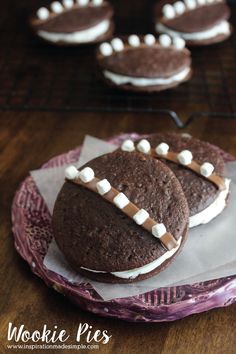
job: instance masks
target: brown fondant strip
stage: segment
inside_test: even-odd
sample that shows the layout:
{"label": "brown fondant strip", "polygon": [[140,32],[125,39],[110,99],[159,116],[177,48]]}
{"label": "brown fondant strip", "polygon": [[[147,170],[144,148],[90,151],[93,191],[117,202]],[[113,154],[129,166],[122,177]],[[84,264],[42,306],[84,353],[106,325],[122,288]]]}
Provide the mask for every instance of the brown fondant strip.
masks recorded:
{"label": "brown fondant strip", "polygon": [[[46,22],[51,19],[61,15],[65,13],[65,12],[69,12],[74,10],[75,9],[82,9],[85,7],[74,3],[72,7],[70,8],[65,8],[62,3],[63,9],[63,11],[59,13],[56,13],[52,11],[50,7],[46,7],[49,12],[49,16],[47,19],[43,20],[42,20],[37,17],[36,16],[31,19],[31,23],[34,25],[39,25]],[[103,4],[99,5],[99,7],[106,6],[107,4],[105,1]],[[94,8],[95,7],[91,4],[89,4],[85,6],[88,7]]]}
{"label": "brown fondant strip", "polygon": [[[122,39],[122,37],[119,39],[123,40],[124,47],[122,51],[123,52],[127,51],[128,50],[136,50],[138,48],[142,48],[144,49],[149,47],[151,46],[149,46],[143,42],[143,36],[138,36],[140,40],[140,45],[139,43],[138,47],[131,46],[125,39]],[[153,47],[160,48],[161,46],[158,40],[156,38],[156,42],[150,47]],[[104,58],[104,55],[98,51],[98,58]],[[110,55],[116,54],[117,52],[113,50],[113,53]]]}
{"label": "brown fondant strip", "polygon": [[[71,180],[67,179],[67,181],[72,182],[76,184],[84,187],[98,194],[99,194],[97,190],[96,184],[101,180],[96,177],[95,176],[91,182],[85,183],[78,178]],[[164,246],[169,250],[173,249],[174,248],[178,246],[177,242],[171,233],[167,232],[159,239]],[[126,215],[131,218],[140,210],[136,205],[129,201],[129,204],[122,209],[119,209]],[[102,198],[115,205],[113,201],[114,197],[118,195],[120,192],[114,188],[112,186],[110,190],[110,191],[103,195],[101,195]],[[153,219],[149,217],[142,225],[139,225],[142,227],[152,234],[152,227],[158,223],[153,220]]]}
{"label": "brown fondant strip", "polygon": [[214,184],[215,184],[218,189],[220,190],[224,190],[225,188],[225,183],[223,178],[219,176],[214,174],[214,173],[208,177],[203,176],[200,172],[200,165],[194,161],[190,162],[192,163],[188,165],[183,165],[179,162],[177,157],[178,155],[178,153],[173,152],[169,152],[165,155],[158,155],[155,150],[156,149],[151,149],[151,153],[150,153],[153,157],[157,157],[162,158],[180,165],[185,168],[187,168],[193,171],[202,177],[210,181]]}

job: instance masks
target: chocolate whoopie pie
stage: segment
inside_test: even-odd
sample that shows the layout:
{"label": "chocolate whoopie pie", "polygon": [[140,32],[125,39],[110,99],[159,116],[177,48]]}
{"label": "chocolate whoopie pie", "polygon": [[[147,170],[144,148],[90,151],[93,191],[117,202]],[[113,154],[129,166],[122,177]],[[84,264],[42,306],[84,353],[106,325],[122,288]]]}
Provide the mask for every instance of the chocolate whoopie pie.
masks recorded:
{"label": "chocolate whoopie pie", "polygon": [[62,0],[62,2],[56,1],[51,3],[50,9],[43,7],[39,9],[34,17],[30,21],[31,26],[34,31],[39,37],[48,42],[59,45],[75,45],[99,42],[107,39],[111,37],[113,32],[114,26],[112,19],[113,13],[113,8],[107,1],[99,0]]}
{"label": "chocolate whoopie pie", "polygon": [[224,0],[188,0],[175,2],[172,0],[168,1],[164,0],[157,4],[155,11],[156,22],[155,27],[156,31],[160,33],[166,33],[172,36],[178,36],[184,39],[188,45],[207,45],[223,41],[229,37],[232,31],[232,28],[228,21],[230,16],[230,9]]}
{"label": "chocolate whoopie pie", "polygon": [[210,221],[222,212],[226,205],[229,189],[229,185],[230,181],[224,177],[224,162],[222,157],[217,148],[209,143],[205,142],[184,134],[183,135],[172,133],[159,133],[150,135],[141,141],[136,142],[136,147],[133,142],[128,140],[122,145],[122,149],[128,151],[133,151],[137,149],[151,155],[166,164],[172,170],[179,181],[185,194],[189,206],[190,214],[189,227],[193,227]]}
{"label": "chocolate whoopie pie", "polygon": [[70,166],[65,170],[66,180],[57,198],[54,209],[52,222],[55,239],[59,247],[69,263],[75,270],[82,274],[98,281],[116,283],[123,283],[136,281],[147,278],[158,273],[168,266],[180,251],[187,237],[189,213],[187,202],[179,182],[173,173],[166,165],[150,156],[137,152],[130,153],[119,150],[112,153],[104,155],[93,160],[88,163],[78,171],[74,166]]}
{"label": "chocolate whoopie pie", "polygon": [[123,89],[132,91],[153,92],[168,89],[174,87],[187,80],[191,77],[191,58],[190,53],[185,47],[185,42],[180,38],[171,39],[168,35],[161,35],[157,40],[151,33],[143,36],[132,35],[128,37],[120,38],[113,38],[110,43],[106,42],[101,44],[97,52],[97,59],[103,78],[109,85]]}

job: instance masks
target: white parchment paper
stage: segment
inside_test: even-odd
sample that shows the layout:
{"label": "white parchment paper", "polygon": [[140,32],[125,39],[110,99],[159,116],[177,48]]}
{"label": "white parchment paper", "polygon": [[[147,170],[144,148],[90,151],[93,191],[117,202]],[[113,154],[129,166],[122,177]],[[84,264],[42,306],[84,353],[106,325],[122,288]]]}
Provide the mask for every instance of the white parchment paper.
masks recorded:
{"label": "white parchment paper", "polygon": [[[46,203],[51,214],[52,214],[56,198],[64,182],[64,173],[66,166],[65,164],[64,166],[44,169],[35,170],[30,172],[40,192]],[[113,152],[118,147],[111,144],[91,136],[87,135],[84,140],[79,160],[77,163],[73,164],[78,168],[82,166],[90,160],[106,153]]]}
{"label": "white parchment paper", "polygon": [[[96,282],[85,278],[72,270],[57,246],[54,240],[50,244],[48,251],[44,259],[44,265],[49,269],[61,275],[72,283],[89,282],[104,300],[131,296],[141,294],[154,289],[171,285],[181,285],[204,281],[232,275],[236,273],[236,179],[236,162],[231,162],[226,164],[226,176],[231,179],[229,202],[227,207],[222,214],[208,224],[200,226],[190,230],[188,239],[183,250],[177,258],[166,270],[155,276],[149,279],[135,283],[127,284],[108,284]],[[65,166],[57,168],[54,168],[32,171],[31,174],[51,213],[52,212],[56,197],[64,181],[64,172]],[[80,158],[76,166],[79,167],[93,158],[103,154],[114,150],[116,146],[95,138],[87,136],[84,142]]]}

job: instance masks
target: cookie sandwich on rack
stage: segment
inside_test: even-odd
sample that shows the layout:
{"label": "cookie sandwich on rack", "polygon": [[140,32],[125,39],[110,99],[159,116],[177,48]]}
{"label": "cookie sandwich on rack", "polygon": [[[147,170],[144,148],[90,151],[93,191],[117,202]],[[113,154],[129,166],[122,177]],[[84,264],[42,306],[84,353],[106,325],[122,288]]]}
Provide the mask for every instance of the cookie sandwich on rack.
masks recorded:
{"label": "cookie sandwich on rack", "polygon": [[62,0],[62,2],[56,1],[51,3],[50,7],[42,7],[37,10],[36,15],[31,18],[30,23],[33,30],[38,37],[48,42],[59,45],[76,45],[104,41],[112,36],[114,24],[112,19],[113,13],[113,9],[109,2],[101,0]]}
{"label": "cookie sandwich on rack", "polygon": [[201,0],[169,1],[164,1],[158,2],[155,11],[155,28],[158,33],[166,33],[173,37],[177,36],[182,38],[186,41],[187,45],[207,45],[224,41],[231,35],[232,27],[229,22],[230,12],[230,8],[224,0]]}
{"label": "cookie sandwich on rack", "polygon": [[74,166],[69,166],[65,171],[66,180],[56,200],[53,215],[53,229],[55,240],[70,265],[79,273],[101,282],[124,283],[142,280],[160,272],[168,266],[181,250],[187,237],[189,214],[188,205],[180,184],[174,174],[166,165],[150,156],[139,152],[130,153],[119,149],[113,153],[107,154],[92,160],[78,171]]}
{"label": "cookie sandwich on rack", "polygon": [[160,133],[147,136],[147,138],[136,142],[129,140],[125,141],[120,148],[124,151],[128,151],[132,152],[136,150],[143,152],[146,155],[150,155],[166,164],[174,173],[181,185],[189,206],[190,214],[189,227],[192,227],[208,223],[222,212],[226,206],[229,190],[230,180],[224,177],[224,161],[218,148],[208,143],[184,134],[183,135],[172,133]]}
{"label": "cookie sandwich on rack", "polygon": [[100,45],[97,52],[97,59],[102,76],[106,83],[113,87],[131,91],[151,92],[160,91],[174,87],[188,80],[191,76],[191,58],[190,53],[185,47],[185,41],[180,38],[172,38],[165,34],[161,35],[157,38],[150,34],[144,36],[132,35],[122,38],[114,38],[109,42],[105,42]]}

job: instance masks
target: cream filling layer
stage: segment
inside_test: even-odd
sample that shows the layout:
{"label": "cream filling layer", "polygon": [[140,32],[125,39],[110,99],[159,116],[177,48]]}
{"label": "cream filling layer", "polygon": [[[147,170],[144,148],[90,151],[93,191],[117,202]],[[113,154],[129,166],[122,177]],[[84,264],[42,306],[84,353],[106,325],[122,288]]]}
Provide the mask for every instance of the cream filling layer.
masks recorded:
{"label": "cream filling layer", "polygon": [[174,75],[168,78],[150,78],[134,77],[116,74],[107,70],[103,71],[104,76],[111,81],[117,85],[128,84],[132,84],[130,85],[141,87],[157,85],[167,85],[171,84],[175,82],[180,82],[186,78],[190,71],[190,70],[189,66],[177,74]]}
{"label": "cream filling layer", "polygon": [[[116,272],[111,272],[108,274],[112,274],[116,277],[124,279],[134,279],[140,275],[142,274],[146,274],[150,272],[159,266],[164,262],[175,254],[181,245],[182,237],[180,237],[177,242],[177,247],[173,248],[172,250],[168,251],[162,255],[162,256],[155,260],[141,267],[132,269],[131,270]],[[90,268],[81,267],[81,269],[96,273],[109,273],[105,271],[100,271],[89,269]]]}
{"label": "cream filling layer", "polygon": [[224,34],[226,35],[230,33],[230,25],[228,21],[222,21],[221,23],[215,26],[208,30],[199,32],[191,33],[187,33],[175,31],[169,28],[161,23],[157,23],[156,25],[156,29],[157,31],[162,33],[163,32],[172,36],[173,37],[180,37],[186,40],[190,40],[199,41],[216,37],[217,35]]}
{"label": "cream filling layer", "polygon": [[38,36],[39,36],[44,39],[55,43],[59,42],[74,43],[85,43],[90,42],[95,40],[100,36],[108,31],[110,25],[110,21],[109,20],[105,20],[95,26],[91,27],[87,29],[71,33],[56,33],[44,31],[39,31],[37,32]]}
{"label": "cream filling layer", "polygon": [[225,178],[225,184],[226,188],[220,192],[214,202],[205,209],[202,211],[190,217],[189,222],[189,227],[191,228],[197,226],[201,224],[205,224],[209,222],[213,219],[223,211],[226,205],[226,201],[229,191],[230,179]]}

